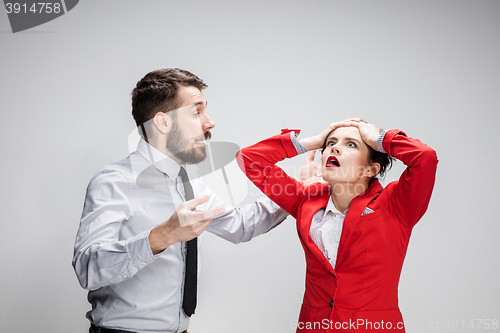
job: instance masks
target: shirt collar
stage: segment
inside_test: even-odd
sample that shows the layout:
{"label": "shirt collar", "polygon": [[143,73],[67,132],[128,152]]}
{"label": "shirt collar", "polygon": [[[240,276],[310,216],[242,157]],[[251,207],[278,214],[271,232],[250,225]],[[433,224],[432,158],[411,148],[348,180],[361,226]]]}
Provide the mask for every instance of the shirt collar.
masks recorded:
{"label": "shirt collar", "polygon": [[148,143],[142,138],[141,138],[137,147],[138,153],[142,156],[149,162],[155,166],[158,170],[164,173],[168,176],[173,180],[178,176],[181,166],[174,160],[170,157],[161,152],[152,146]]}
{"label": "shirt collar", "polygon": [[347,213],[348,209],[347,209],[342,213],[336,208],[333,202],[330,197],[327,206],[325,209],[325,211],[324,215],[325,215],[330,211],[335,214],[340,214],[345,216]]}

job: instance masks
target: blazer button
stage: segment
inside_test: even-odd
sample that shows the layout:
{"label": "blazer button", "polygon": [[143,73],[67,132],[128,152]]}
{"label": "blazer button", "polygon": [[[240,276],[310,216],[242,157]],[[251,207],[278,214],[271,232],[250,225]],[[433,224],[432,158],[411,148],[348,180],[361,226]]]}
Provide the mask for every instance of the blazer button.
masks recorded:
{"label": "blazer button", "polygon": [[330,300],[329,305],[332,309],[333,306],[333,300]]}

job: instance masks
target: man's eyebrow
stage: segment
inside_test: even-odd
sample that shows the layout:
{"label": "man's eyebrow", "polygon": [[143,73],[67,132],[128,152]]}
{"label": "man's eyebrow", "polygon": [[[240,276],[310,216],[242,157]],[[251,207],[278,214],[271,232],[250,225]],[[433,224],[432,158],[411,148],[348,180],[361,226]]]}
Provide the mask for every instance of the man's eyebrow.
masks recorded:
{"label": "man's eyebrow", "polygon": [[204,101],[206,102],[204,104],[203,101],[198,101],[194,103],[195,106],[202,105],[204,105],[206,107],[208,105],[208,101]]}

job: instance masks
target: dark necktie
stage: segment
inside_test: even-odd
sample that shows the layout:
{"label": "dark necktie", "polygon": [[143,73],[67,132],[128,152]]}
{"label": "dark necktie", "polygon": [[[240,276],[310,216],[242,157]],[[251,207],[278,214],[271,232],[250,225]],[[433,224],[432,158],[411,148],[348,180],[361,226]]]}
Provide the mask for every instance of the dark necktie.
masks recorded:
{"label": "dark necktie", "polygon": [[[197,237],[187,242],[186,249],[186,267],[184,289],[183,305],[182,306],[185,313],[189,318],[195,311],[197,300]],[[183,182],[186,202],[194,198],[194,194],[186,170],[181,166],[179,174]]]}

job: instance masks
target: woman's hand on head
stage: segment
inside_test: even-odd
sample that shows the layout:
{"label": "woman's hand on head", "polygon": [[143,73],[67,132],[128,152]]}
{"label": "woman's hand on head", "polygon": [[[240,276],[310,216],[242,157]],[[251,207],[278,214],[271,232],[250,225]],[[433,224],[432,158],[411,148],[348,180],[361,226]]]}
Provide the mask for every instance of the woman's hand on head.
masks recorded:
{"label": "woman's hand on head", "polygon": [[330,133],[335,129],[341,127],[346,127],[351,126],[354,122],[358,122],[361,120],[358,118],[350,118],[339,122],[335,122],[331,123],[328,127],[319,134],[315,136],[303,139],[299,139],[299,141],[305,148],[308,151],[319,149],[321,149],[329,133]]}
{"label": "woman's hand on head", "polygon": [[366,122],[360,120],[358,121],[352,121],[350,126],[357,127],[360,133],[361,137],[365,143],[375,150],[378,151],[377,144],[376,146],[376,141],[379,137],[381,133],[380,129],[375,126],[376,125],[366,123]]}

